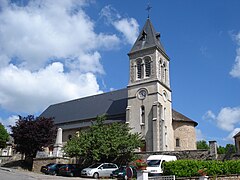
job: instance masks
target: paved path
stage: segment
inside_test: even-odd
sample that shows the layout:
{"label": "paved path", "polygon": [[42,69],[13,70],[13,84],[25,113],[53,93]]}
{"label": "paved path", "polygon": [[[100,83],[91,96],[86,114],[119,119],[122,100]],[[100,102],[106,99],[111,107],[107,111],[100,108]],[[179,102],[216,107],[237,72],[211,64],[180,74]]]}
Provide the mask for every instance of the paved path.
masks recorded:
{"label": "paved path", "polygon": [[33,172],[25,171],[14,169],[7,168],[1,167],[0,168],[0,180],[65,180],[69,179],[74,180],[94,180],[90,178],[72,177],[54,176],[42,174],[35,173]]}

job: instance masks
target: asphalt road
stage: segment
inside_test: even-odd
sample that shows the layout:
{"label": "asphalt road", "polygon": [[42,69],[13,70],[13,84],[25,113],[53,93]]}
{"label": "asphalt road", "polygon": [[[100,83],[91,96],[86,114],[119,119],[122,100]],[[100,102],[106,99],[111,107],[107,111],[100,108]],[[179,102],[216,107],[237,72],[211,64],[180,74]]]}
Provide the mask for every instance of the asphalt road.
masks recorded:
{"label": "asphalt road", "polygon": [[0,167],[0,180],[68,180],[66,179],[71,180],[92,180],[94,179],[86,178],[74,177],[70,177],[54,176],[41,174],[25,171],[20,171],[20,170],[4,168]]}

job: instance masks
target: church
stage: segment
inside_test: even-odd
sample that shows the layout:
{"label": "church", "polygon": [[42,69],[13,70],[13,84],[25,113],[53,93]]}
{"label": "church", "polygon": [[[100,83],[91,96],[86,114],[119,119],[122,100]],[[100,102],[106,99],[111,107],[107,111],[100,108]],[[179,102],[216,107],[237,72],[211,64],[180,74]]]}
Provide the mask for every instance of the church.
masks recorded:
{"label": "church", "polygon": [[172,108],[172,100],[171,95],[169,66],[170,60],[160,40],[160,33],[156,32],[149,17],[146,22],[133,46],[128,54],[129,58],[129,82],[126,88],[118,90],[86,97],[51,105],[39,116],[46,117],[54,117],[55,124],[58,128],[62,128],[63,132],[63,142],[67,141],[79,131],[89,127],[95,121],[97,116],[107,114],[107,119],[105,123],[109,124],[115,122],[127,123],[133,129],[130,131],[141,133],[146,147],[141,151],[171,151],[196,150],[196,136],[195,127],[199,124]]}

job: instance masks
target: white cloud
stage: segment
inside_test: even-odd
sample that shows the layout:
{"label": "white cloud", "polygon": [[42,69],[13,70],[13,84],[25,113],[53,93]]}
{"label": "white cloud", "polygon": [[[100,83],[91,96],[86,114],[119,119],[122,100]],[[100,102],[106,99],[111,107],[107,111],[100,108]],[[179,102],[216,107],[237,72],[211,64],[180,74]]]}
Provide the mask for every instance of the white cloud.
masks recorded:
{"label": "white cloud", "polygon": [[91,73],[80,74],[78,71],[72,71],[68,73],[64,73],[63,64],[59,62],[56,62],[51,64],[44,69],[34,72],[24,69],[19,68],[13,65],[3,68],[0,72],[0,104],[6,109],[13,112],[25,112],[32,113],[36,112],[41,111],[49,105],[61,101],[68,100],[81,97],[87,95],[93,94],[101,92],[97,83],[96,77]]}
{"label": "white cloud", "polygon": [[[237,54],[235,60],[235,64],[233,66],[232,70],[230,71],[230,75],[233,77],[240,78],[240,48],[239,46],[236,51]],[[236,42],[237,40],[238,45],[240,46],[240,32],[235,36],[234,35]]]}
{"label": "white cloud", "polygon": [[112,24],[123,36],[129,44],[133,44],[134,42],[137,38],[139,31],[139,26],[137,22],[134,18],[122,18],[120,14],[117,12],[118,11],[111,6],[109,5],[107,6],[105,6],[101,11],[100,16],[106,19],[106,21],[108,24]]}
{"label": "white cloud", "polygon": [[221,129],[228,131],[232,131],[235,127],[237,125],[239,125],[240,121],[240,107],[232,107],[234,108],[228,107],[224,107],[226,108],[222,108],[217,117],[216,116],[217,124]]}
{"label": "white cloud", "polygon": [[[55,3],[49,0],[50,1],[31,1],[28,6],[20,7],[10,5],[4,8],[0,13],[0,50],[1,54],[6,56],[10,59],[16,57],[18,62],[22,66],[35,70],[44,67],[49,60],[49,58],[62,59],[67,58],[78,57],[77,59],[81,61],[81,56],[93,52],[98,48],[106,48],[115,47],[119,42],[117,35],[107,35],[103,33],[97,34],[94,31],[94,24],[81,8],[83,1],[61,1],[61,3]],[[70,10],[77,7],[79,9],[74,15]]]}
{"label": "white cloud", "polygon": [[123,34],[126,38],[129,44],[133,44],[135,41],[138,35],[138,30],[139,26],[137,22],[134,18],[126,19],[127,18],[114,22],[113,23],[114,27]]}
{"label": "white cloud", "polygon": [[196,135],[197,141],[202,140],[204,140],[205,139],[203,135],[201,130],[197,128],[195,129],[196,131]]}
{"label": "white cloud", "polygon": [[120,43],[119,37],[115,34],[108,34],[104,32],[96,33],[94,21],[86,14],[82,8],[88,5],[91,1],[83,0],[61,0],[61,2],[56,3],[50,0],[42,1],[28,1],[26,5],[10,2],[6,0],[0,0],[0,25],[0,61],[1,65],[0,70],[0,105],[2,109],[15,113],[20,113],[22,112],[31,114],[40,112],[50,104],[75,98],[77,98],[102,92],[99,88],[96,75],[105,73],[101,61],[101,57],[100,50],[107,50],[118,47]]}
{"label": "white cloud", "polygon": [[203,119],[208,120],[215,120],[216,118],[215,114],[210,110],[208,111],[204,114]]}
{"label": "white cloud", "polygon": [[208,120],[212,120],[216,121],[217,126],[223,130],[228,131],[232,131],[234,130],[236,126],[240,124],[240,107],[225,107],[221,109],[217,116],[211,111],[207,111],[203,117],[204,119]]}

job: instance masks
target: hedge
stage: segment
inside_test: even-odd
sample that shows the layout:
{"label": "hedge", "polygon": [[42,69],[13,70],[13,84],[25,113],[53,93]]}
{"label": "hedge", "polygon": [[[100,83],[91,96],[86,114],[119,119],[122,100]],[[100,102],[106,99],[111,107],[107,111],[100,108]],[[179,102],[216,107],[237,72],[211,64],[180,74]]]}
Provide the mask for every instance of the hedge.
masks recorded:
{"label": "hedge", "polygon": [[236,160],[224,161],[225,162],[213,160],[209,161],[191,160],[176,160],[178,161],[165,162],[163,165],[164,170],[163,174],[166,175],[174,175],[177,177],[187,177],[200,176],[202,171],[203,172],[205,173],[209,176],[221,175],[240,174],[240,160]]}

